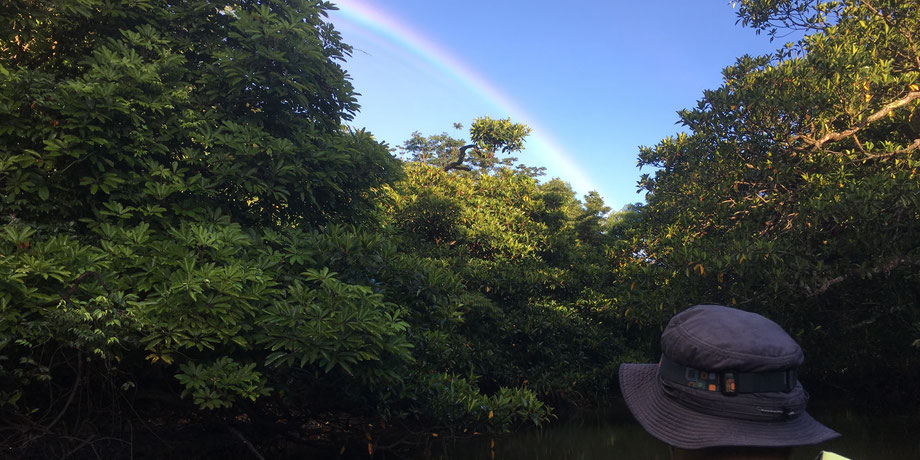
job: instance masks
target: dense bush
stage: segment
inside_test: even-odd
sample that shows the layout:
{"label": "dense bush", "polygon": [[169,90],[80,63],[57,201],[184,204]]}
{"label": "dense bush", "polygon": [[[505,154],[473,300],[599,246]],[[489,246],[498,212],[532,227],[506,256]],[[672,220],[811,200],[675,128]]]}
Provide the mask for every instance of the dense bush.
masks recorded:
{"label": "dense bush", "polygon": [[[445,321],[456,321],[458,282],[441,267],[397,252],[385,237],[359,228],[377,228],[378,188],[402,176],[400,163],[367,133],[340,128],[357,108],[352,87],[339,63],[350,50],[324,18],[327,3],[300,1],[239,2],[231,6],[203,1],[187,2],[74,0],[57,2],[12,2],[0,7],[0,385],[0,444],[13,452],[63,456],[110,436],[127,439],[136,421],[167,431],[178,424],[199,423],[271,437],[290,432],[304,436],[305,423],[329,411],[347,411],[372,419],[388,414],[410,414],[446,426],[470,423],[481,429],[504,429],[514,423],[545,421],[549,411],[526,389],[496,389],[496,395],[482,394],[472,381],[453,376],[451,367],[415,358],[421,345],[434,341]],[[455,392],[464,395],[460,415],[432,409],[452,404]],[[456,384],[432,386],[432,379]],[[493,416],[481,418],[485,406]]]}
{"label": "dense bush", "polygon": [[[615,388],[615,366],[640,345],[626,344],[627,335],[622,322],[608,313],[616,300],[608,295],[617,284],[610,269],[620,233],[607,223],[609,210],[595,193],[589,194],[582,204],[568,185],[556,179],[539,184],[532,169],[498,157],[502,152],[513,153],[517,147],[503,150],[506,145],[518,146],[520,142],[499,143],[489,146],[464,142],[444,134],[426,137],[417,134],[402,147],[405,154],[414,160],[405,164],[406,177],[387,190],[386,222],[401,246],[422,257],[439,262],[457,277],[463,290],[455,324],[447,335],[443,329],[420,349],[434,352],[430,362],[479,376],[479,384],[485,388],[524,384],[553,399],[562,394],[565,400],[595,400]],[[458,168],[455,159],[465,157],[459,151],[465,145],[476,148],[475,155],[496,160],[488,165],[473,163],[470,169]],[[507,142],[527,131],[507,124],[490,132],[504,134]],[[494,120],[480,119],[473,123],[470,134],[475,142],[480,125]]]}

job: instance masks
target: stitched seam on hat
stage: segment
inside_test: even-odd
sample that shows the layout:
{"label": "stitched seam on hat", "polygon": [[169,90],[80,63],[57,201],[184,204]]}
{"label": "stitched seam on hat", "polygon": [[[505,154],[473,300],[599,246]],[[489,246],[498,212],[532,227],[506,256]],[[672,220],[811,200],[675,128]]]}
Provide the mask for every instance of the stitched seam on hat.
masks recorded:
{"label": "stitched seam on hat", "polygon": [[756,354],[751,354],[740,352],[731,351],[716,347],[705,342],[684,329],[684,322],[677,326],[677,332],[681,334],[695,343],[704,347],[711,351],[737,357],[756,358],[765,358],[771,361],[781,361],[787,358],[799,355],[801,352],[801,347],[796,343],[799,348],[798,352],[794,352],[778,356],[767,356]]}

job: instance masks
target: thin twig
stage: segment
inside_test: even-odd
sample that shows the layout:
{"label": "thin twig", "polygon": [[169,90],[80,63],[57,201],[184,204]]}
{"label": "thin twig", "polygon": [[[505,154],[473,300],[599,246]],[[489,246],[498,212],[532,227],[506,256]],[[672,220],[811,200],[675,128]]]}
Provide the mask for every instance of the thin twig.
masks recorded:
{"label": "thin twig", "polygon": [[244,445],[260,460],[265,460],[265,458],[245,436],[238,430],[228,423],[225,425],[226,429],[239,438]]}
{"label": "thin twig", "polygon": [[859,139],[859,137],[854,134],[853,138],[857,146],[863,154],[868,155],[868,153],[863,146]]}
{"label": "thin twig", "polygon": [[859,158],[855,159],[854,162],[864,162],[869,160],[878,159],[884,159],[899,155],[910,153],[920,148],[920,138],[913,141],[910,145],[902,149],[899,149],[894,151],[877,154],[869,155]]}
{"label": "thin twig", "polygon": [[[78,276],[73,282],[70,288],[65,293],[61,294],[61,300],[64,300],[67,305],[72,306],[70,298],[77,290],[80,284],[91,277],[95,278],[98,282],[108,294],[112,294],[112,291],[97,271],[87,271]],[[47,307],[56,305],[60,302],[53,301],[43,305]]]}
{"label": "thin twig", "polygon": [[51,423],[43,429],[48,432],[57,424],[64,415],[74,399],[79,390],[79,386],[81,382],[82,378],[83,361],[81,352],[78,352],[77,357],[78,361],[77,372],[75,380],[72,389],[64,406]]}
{"label": "thin twig", "polygon": [[61,457],[63,459],[69,458],[72,455],[82,449],[87,445],[93,442],[94,436],[90,436],[82,441],[78,446],[71,450]]}

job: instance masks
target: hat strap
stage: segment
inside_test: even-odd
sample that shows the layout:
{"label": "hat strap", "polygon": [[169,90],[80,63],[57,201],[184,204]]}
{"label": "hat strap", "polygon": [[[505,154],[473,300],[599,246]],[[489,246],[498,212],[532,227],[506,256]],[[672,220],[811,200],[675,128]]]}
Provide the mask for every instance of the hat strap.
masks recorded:
{"label": "hat strap", "polygon": [[673,361],[662,355],[659,365],[659,374],[661,378],[683,386],[711,391],[717,391],[726,394],[756,393],[767,392],[791,392],[797,384],[797,374],[795,369],[764,372],[741,372],[726,370],[717,372],[700,370],[682,365]]}

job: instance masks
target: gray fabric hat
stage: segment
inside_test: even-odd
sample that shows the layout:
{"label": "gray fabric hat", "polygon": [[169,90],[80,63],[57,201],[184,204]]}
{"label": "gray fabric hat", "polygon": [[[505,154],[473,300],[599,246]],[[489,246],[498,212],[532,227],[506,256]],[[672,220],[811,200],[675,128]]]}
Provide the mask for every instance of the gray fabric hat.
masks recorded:
{"label": "gray fabric hat", "polygon": [[805,360],[801,348],[780,326],[758,314],[717,305],[699,305],[686,310],[671,319],[661,337],[662,359],[658,364],[622,364],[619,369],[620,387],[628,407],[646,431],[669,445],[685,449],[698,449],[723,446],[786,447],[816,444],[838,437],[838,433],[822,425],[805,412],[808,395],[798,382],[795,370]]}

